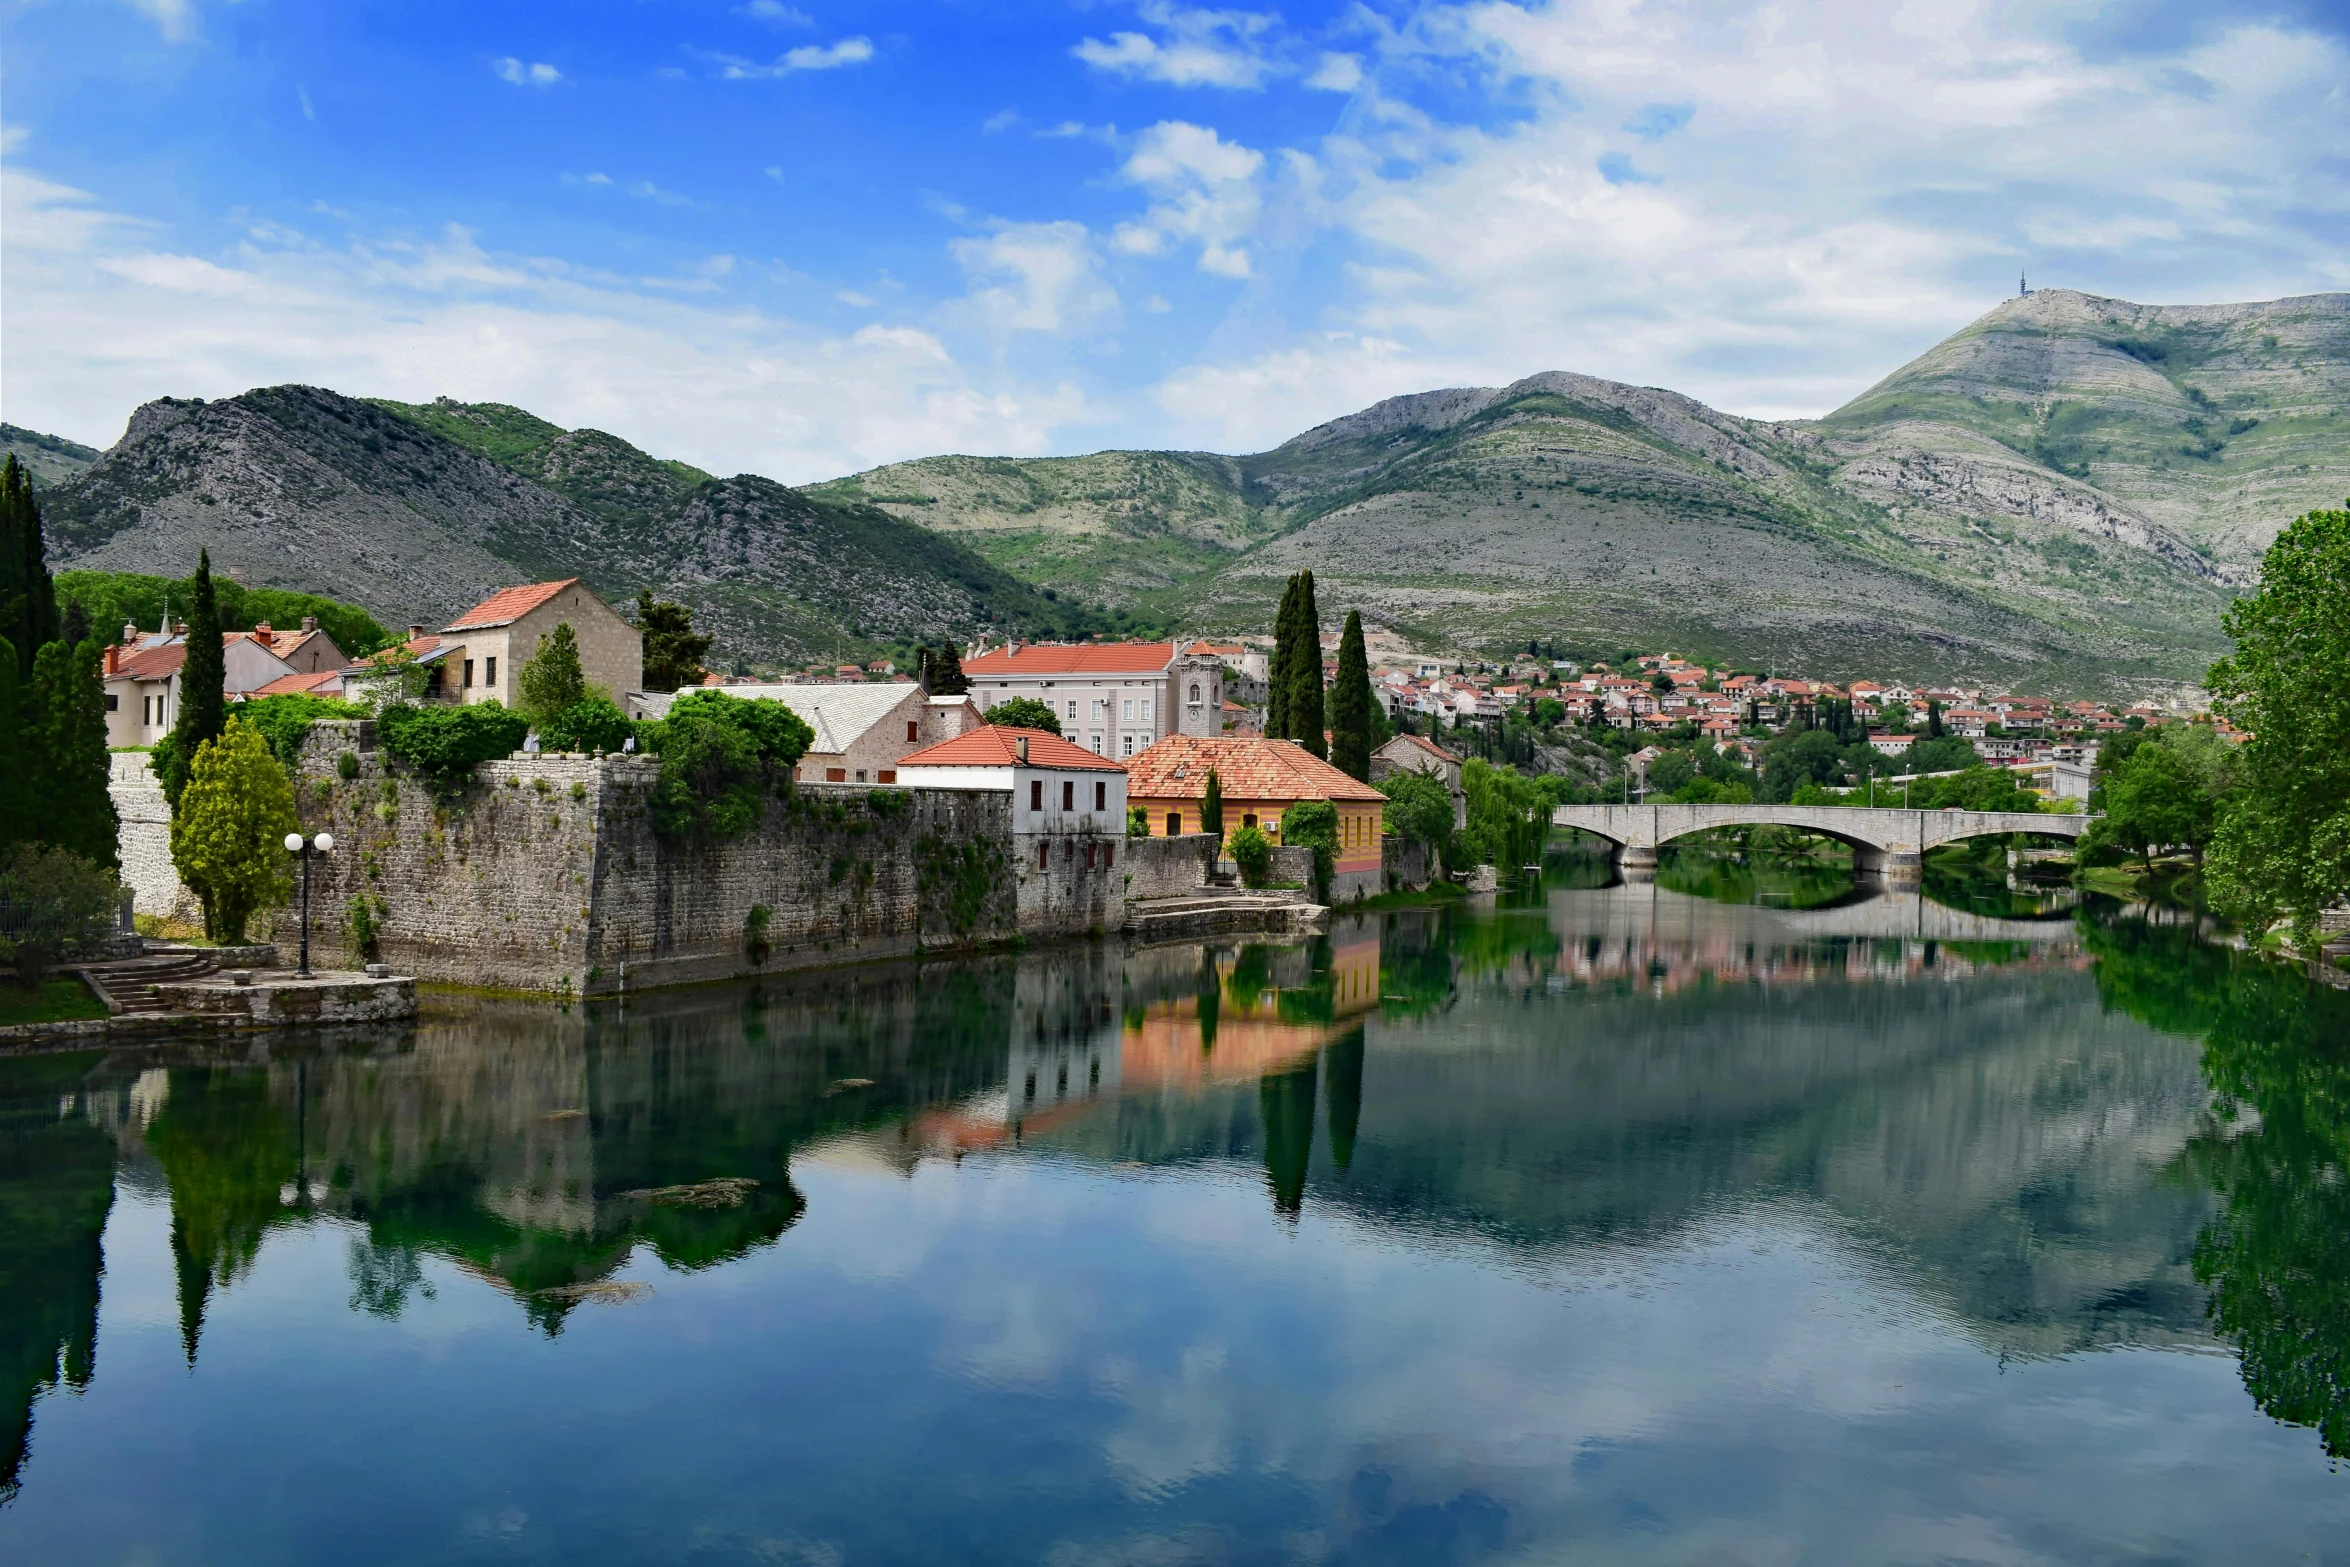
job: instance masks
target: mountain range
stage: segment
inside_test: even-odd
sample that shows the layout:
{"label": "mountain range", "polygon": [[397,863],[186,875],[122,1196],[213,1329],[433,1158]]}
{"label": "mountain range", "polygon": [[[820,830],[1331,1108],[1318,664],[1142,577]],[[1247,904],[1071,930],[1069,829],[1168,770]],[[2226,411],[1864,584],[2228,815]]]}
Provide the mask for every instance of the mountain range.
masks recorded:
{"label": "mountain range", "polygon": [[2350,294],[2217,306],[2156,307],[2048,289],[2006,302],[1819,421],[1751,421],[1672,393],[1563,372],[1391,399],[1251,456],[1138,450],[1031,459],[942,456],[903,462],[797,490],[750,475],[719,479],[594,430],[570,431],[503,405],[365,401],[310,387],[272,387],[209,403],[163,399],[139,409],[118,443],[74,472],[84,448],[8,428],[11,450],[40,444],[45,511],[59,564],[186,572],[199,542],[256,581],[351,597],[390,621],[447,614],[518,571],[582,576],[615,596],[650,586],[688,601],[728,651],[769,662],[979,629],[1061,635],[1145,622],[1213,632],[1263,630],[1289,572],[1312,566],[1327,616],[1355,607],[1429,646],[1495,649],[1535,638],[1592,653],[1663,647],[1751,666],[2115,692],[2195,679],[2225,645],[2219,618],[2283,523],[2350,490]]}

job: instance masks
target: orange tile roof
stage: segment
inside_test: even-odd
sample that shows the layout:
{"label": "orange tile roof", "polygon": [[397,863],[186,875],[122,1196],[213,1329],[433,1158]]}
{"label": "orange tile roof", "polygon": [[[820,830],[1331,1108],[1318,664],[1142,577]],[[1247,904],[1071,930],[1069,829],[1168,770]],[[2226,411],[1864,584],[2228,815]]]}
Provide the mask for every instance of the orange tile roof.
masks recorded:
{"label": "orange tile roof", "polygon": [[578,583],[577,577],[558,581],[518,586],[503,590],[485,600],[444,628],[445,632],[492,628],[512,623],[548,601],[559,592]]}
{"label": "orange tile roof", "polygon": [[310,694],[323,685],[340,685],[342,671],[335,669],[292,674],[278,678],[249,693],[250,697],[256,699],[285,694]]}
{"label": "orange tile roof", "polygon": [[1176,654],[1173,642],[1131,643],[1096,644],[1046,644],[996,650],[962,662],[963,673],[972,678],[998,678],[1010,675],[1124,674],[1163,673]]}
{"label": "orange tile roof", "polygon": [[[1026,766],[1053,769],[1093,771],[1122,771],[1124,766],[1046,731],[1012,726],[987,725],[899,757],[894,765],[899,769],[924,766]],[[1021,737],[1028,741],[1029,760],[1023,765],[1018,761],[1014,742]]]}
{"label": "orange tile roof", "polygon": [[176,640],[157,646],[144,647],[122,654],[112,677],[154,681],[168,679],[183,667],[186,654],[185,642]]}
{"label": "orange tile roof", "polygon": [[1126,763],[1131,800],[1203,798],[1208,769],[1215,768],[1225,800],[1274,801],[1331,800],[1384,803],[1384,794],[1309,753],[1295,741],[1232,737],[1177,736],[1163,738]]}

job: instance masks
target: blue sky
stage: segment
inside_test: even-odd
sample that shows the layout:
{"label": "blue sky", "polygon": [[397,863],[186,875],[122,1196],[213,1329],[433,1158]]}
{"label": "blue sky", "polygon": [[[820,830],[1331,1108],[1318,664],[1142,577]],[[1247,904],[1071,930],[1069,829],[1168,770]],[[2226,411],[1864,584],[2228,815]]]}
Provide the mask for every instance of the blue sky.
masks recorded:
{"label": "blue sky", "polygon": [[1015,3],[290,3],[286,0],[17,0],[0,11],[6,126],[0,237],[0,414],[101,445],[140,401],[301,379],[361,394],[506,400],[713,468],[803,481],[936,450],[1043,454],[1131,444],[1253,450],[1389,394],[1569,369],[1680,390],[1741,414],[1819,414],[2033,279],[2152,303],[2261,298],[2350,287],[2350,32],[2340,5],[1829,3],[1798,7],[1727,0],[1445,5],[1393,1],[1219,9],[1116,0]]}

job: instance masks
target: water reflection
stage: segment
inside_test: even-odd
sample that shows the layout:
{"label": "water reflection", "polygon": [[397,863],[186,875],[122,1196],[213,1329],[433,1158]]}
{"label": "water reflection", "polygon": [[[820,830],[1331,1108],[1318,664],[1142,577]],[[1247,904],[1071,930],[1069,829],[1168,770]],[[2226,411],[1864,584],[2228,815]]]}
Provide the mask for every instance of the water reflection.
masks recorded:
{"label": "water reflection", "polygon": [[[1866,1310],[1930,1322],[1990,1364],[2046,1363],[2102,1347],[2235,1349],[2257,1405],[2341,1455],[2350,1439],[2350,1000],[2166,926],[2098,909],[2055,921],[1966,908],[1899,888],[1809,902],[1724,899],[1659,880],[1646,885],[1548,889],[1524,906],[1351,918],[1316,942],[1084,949],[846,973],[563,1012],[525,1004],[452,1003],[408,1029],[277,1038],[224,1053],[86,1055],[0,1061],[0,1484],[44,1483],[25,1457],[35,1403],[93,1382],[103,1261],[117,1190],[165,1206],[179,1363],[208,1366],[207,1322],[269,1267],[278,1236],[335,1235],[343,1279],[305,1308],[365,1323],[407,1324],[473,1291],[554,1350],[582,1354],[569,1327],[663,1278],[749,1271],[765,1253],[797,1256],[844,1169],[918,1188],[961,1170],[1070,1169],[1121,1184],[1138,1170],[1184,1186],[1113,1184],[1109,1203],[1158,1222],[1245,1171],[1259,1228],[1322,1250],[1359,1238],[1449,1267],[1471,1316],[1484,1278],[1588,1279],[1627,1264],[1794,1233],[1834,1252]],[[1436,1502],[1454,1539],[1523,1545],[1545,1534],[1467,1482]],[[932,1423],[967,1418],[970,1387],[936,1379],[911,1341],[898,1395]],[[1247,1261],[1224,1302],[1285,1314],[1305,1282],[1228,1240]],[[1339,1408],[1360,1365],[1330,1345],[1294,1365],[1300,1408]],[[1083,1289],[1102,1253],[1024,1249],[1045,1294]],[[715,1313],[698,1327],[748,1367],[775,1351]],[[1081,1424],[1120,1376],[1104,1365],[1058,1417]],[[1130,1269],[1165,1271],[1143,1229],[1123,1240]],[[988,1208],[962,1220],[999,1248],[1013,1217]],[[1243,1398],[1209,1369],[1196,1370],[1200,1398]],[[904,1485],[876,1460],[876,1499]],[[805,1331],[853,1338],[847,1315]],[[1142,1339],[1110,1358],[1173,1353]]]}

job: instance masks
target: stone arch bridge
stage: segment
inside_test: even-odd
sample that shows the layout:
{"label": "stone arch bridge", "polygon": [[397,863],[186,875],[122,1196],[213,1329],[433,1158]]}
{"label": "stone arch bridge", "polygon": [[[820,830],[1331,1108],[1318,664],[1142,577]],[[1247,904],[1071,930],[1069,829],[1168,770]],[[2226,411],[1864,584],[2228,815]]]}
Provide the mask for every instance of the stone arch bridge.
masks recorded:
{"label": "stone arch bridge", "polygon": [[1650,805],[1561,805],[1553,812],[1552,824],[1593,834],[1613,843],[1617,868],[1630,878],[1653,873],[1661,845],[1691,834],[1726,827],[1769,825],[1798,829],[1842,842],[1853,848],[1855,873],[1896,881],[1916,881],[1921,877],[1923,852],[1941,845],[1975,837],[2021,833],[2078,839],[2093,819],[2084,814],[1767,805],[1658,804]]}

